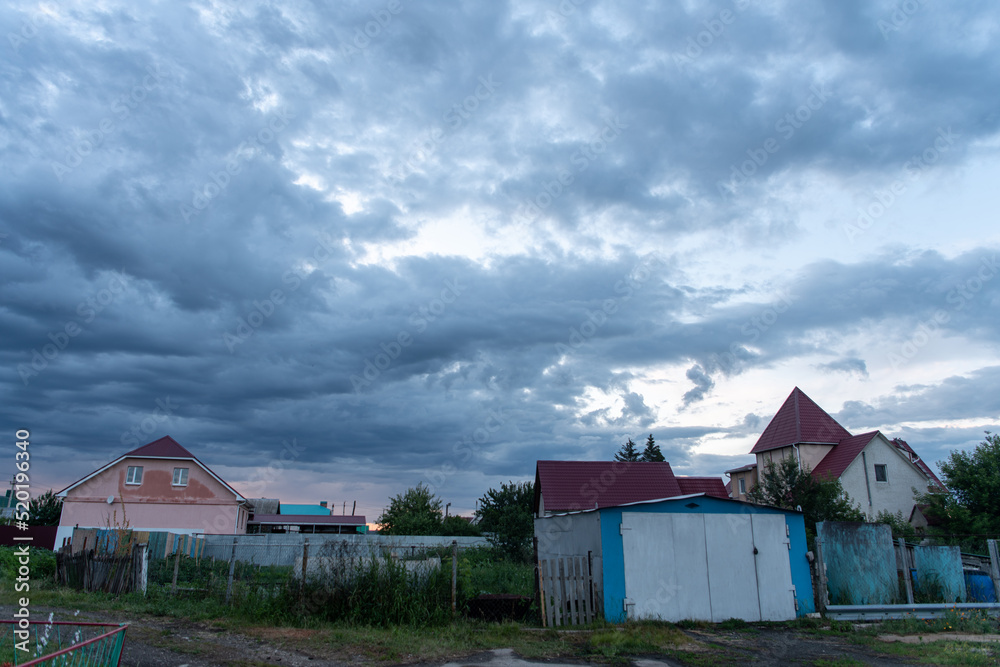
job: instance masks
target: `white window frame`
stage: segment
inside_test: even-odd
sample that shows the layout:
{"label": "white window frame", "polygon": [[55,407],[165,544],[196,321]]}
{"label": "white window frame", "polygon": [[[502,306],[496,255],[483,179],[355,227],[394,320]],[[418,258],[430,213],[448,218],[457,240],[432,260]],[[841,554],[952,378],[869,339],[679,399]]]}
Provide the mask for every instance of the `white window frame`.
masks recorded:
{"label": "white window frame", "polygon": [[[874,464],[875,476],[875,481],[878,483],[888,483],[888,473],[887,464]],[[883,479],[879,480],[879,471],[880,467],[883,474]]]}
{"label": "white window frame", "polygon": [[746,494],[746,486],[744,477],[738,477],[738,484],[739,492],[742,496]]}
{"label": "white window frame", "polygon": [[143,472],[143,466],[128,466],[125,484],[128,485],[141,485]]}
{"label": "white window frame", "polygon": [[178,467],[173,469],[173,473],[172,486],[184,487],[188,485],[189,472],[189,468],[182,468]]}

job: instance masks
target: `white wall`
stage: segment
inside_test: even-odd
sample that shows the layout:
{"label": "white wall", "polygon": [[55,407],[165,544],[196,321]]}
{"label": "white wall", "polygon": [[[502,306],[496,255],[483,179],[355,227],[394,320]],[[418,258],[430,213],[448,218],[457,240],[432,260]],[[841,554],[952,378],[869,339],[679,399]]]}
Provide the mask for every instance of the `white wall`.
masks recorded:
{"label": "white wall", "polygon": [[[904,518],[908,518],[915,502],[912,489],[916,487],[919,493],[926,493],[928,489],[928,482],[925,476],[912,464],[883,436],[879,432],[863,450],[864,458],[860,453],[840,477],[844,490],[852,500],[872,520],[882,510],[892,513],[902,512]],[[875,482],[875,464],[885,464],[887,468],[887,482]],[[869,507],[863,460],[868,464],[868,485],[871,490],[872,503]]]}

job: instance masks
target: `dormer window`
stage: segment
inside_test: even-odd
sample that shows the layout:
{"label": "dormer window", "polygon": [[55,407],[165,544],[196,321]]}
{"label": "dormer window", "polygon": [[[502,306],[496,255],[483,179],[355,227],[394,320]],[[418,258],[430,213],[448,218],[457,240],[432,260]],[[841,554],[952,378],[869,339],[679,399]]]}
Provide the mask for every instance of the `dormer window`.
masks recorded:
{"label": "dormer window", "polygon": [[128,485],[140,485],[142,480],[143,466],[128,466],[127,470],[126,483]]}
{"label": "dormer window", "polygon": [[189,469],[187,468],[173,468],[173,477],[172,486],[187,486]]}

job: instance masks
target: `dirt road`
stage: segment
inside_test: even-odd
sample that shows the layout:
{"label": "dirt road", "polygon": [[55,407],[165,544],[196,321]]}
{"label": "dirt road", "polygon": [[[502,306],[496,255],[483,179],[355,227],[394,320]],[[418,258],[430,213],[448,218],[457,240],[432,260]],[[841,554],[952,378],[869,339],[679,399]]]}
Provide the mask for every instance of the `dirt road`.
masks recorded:
{"label": "dirt road", "polygon": [[[237,632],[225,630],[212,623],[199,623],[171,618],[147,616],[136,617],[120,616],[96,619],[84,614],[75,617],[61,610],[35,609],[35,618],[46,619],[50,611],[56,611],[56,620],[95,620],[130,623],[121,664],[127,667],[211,667],[220,665],[250,667],[324,667],[328,666],[377,667],[393,664],[413,664],[422,667],[443,666],[518,667],[572,665],[607,663],[613,660],[582,651],[540,662],[523,660],[509,649],[451,655],[431,662],[422,662],[417,655],[373,657],[370,651],[323,638],[319,631],[290,628],[260,628]],[[919,665],[919,654],[894,652],[891,644],[872,641],[862,645],[845,637],[784,628],[761,627],[729,632],[714,628],[683,631],[687,641],[661,655],[619,656],[612,661],[616,664],[630,663],[636,667],[659,667],[679,665],[809,665],[815,667],[858,665]],[[984,657],[997,656],[997,644],[982,644]],[[0,608],[6,617],[8,609]]]}

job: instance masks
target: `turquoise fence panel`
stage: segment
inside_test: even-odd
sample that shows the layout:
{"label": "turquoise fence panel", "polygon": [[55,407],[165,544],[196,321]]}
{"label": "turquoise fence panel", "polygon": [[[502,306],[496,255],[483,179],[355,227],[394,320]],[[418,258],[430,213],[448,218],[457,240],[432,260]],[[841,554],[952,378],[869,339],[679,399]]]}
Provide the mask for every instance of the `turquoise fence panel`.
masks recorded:
{"label": "turquoise fence panel", "polygon": [[965,582],[959,546],[914,546],[914,567],[916,571],[915,593],[926,596],[935,602],[966,602]]}
{"label": "turquoise fence panel", "polygon": [[899,602],[899,589],[895,554],[890,526],[883,524],[841,522],[819,522],[817,526],[817,539],[821,545],[827,571],[829,602],[834,605],[856,605],[891,604]]}

